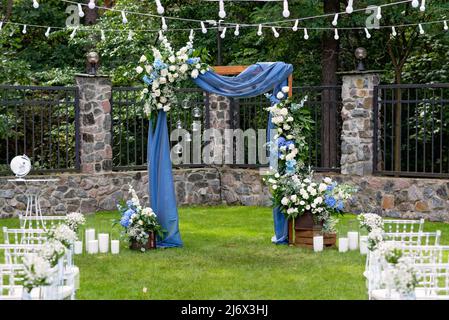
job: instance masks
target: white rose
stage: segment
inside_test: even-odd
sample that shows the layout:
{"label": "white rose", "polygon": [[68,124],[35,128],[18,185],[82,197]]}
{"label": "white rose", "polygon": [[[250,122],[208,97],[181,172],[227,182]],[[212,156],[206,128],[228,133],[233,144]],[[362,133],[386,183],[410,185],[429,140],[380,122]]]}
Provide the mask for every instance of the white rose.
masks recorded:
{"label": "white rose", "polygon": [[151,65],[145,65],[145,69],[148,74],[150,74],[151,73],[153,69]]}
{"label": "white rose", "polygon": [[278,133],[282,133],[283,132],[282,128],[279,128],[277,129]]}
{"label": "white rose", "polygon": [[287,118],[287,122],[291,122],[294,121],[294,118],[290,116]]}
{"label": "white rose", "polygon": [[273,185],[272,187],[274,191],[275,190],[277,189],[277,185]]}
{"label": "white rose", "polygon": [[273,176],[275,176],[275,178],[279,178],[280,177],[279,173],[277,173]]}
{"label": "white rose", "polygon": [[146,61],[147,61],[147,59],[145,55],[142,55],[140,58],[139,62],[142,63]]}
{"label": "white rose", "polygon": [[282,92],[287,93],[291,90],[290,89],[289,86],[285,86],[283,87],[282,88]]}
{"label": "white rose", "polygon": [[291,128],[290,125],[286,124],[284,124],[283,127],[284,130],[289,130]]}
{"label": "white rose", "polygon": [[305,203],[302,199],[299,204],[302,206],[306,205],[305,204]]}
{"label": "white rose", "polygon": [[324,177],[324,182],[327,184],[331,184],[332,183],[332,179],[328,177],[326,177],[325,179]]}
{"label": "white rose", "polygon": [[163,111],[166,112],[170,111],[170,106],[167,105],[163,107]]}
{"label": "white rose", "polygon": [[284,98],[284,94],[282,92],[278,92],[276,96],[279,100],[280,99]]}
{"label": "white rose", "polygon": [[293,135],[287,135],[287,139],[291,140],[292,138],[293,140]]}
{"label": "white rose", "polygon": [[188,65],[187,64],[183,64],[180,68],[180,70],[179,68],[180,72],[184,74],[188,69]]}
{"label": "white rose", "polygon": [[323,183],[320,183],[319,187],[319,191],[322,192],[326,191],[327,187],[327,185]]}
{"label": "white rose", "polygon": [[143,68],[141,66],[137,66],[139,67],[136,67],[135,71],[139,74],[141,74],[143,72]]}
{"label": "white rose", "polygon": [[169,70],[173,72],[174,71],[176,71],[177,67],[175,65],[171,65],[170,67],[169,65]]}
{"label": "white rose", "polygon": [[160,85],[161,84],[166,84],[167,83],[167,79],[164,77],[163,77],[159,78]]}
{"label": "white rose", "polygon": [[154,91],[154,95],[157,97],[159,97],[161,95],[161,91],[158,89]]}
{"label": "white rose", "polygon": [[297,195],[293,195],[290,197],[291,201],[296,202],[297,200]]}
{"label": "white rose", "polygon": [[281,204],[285,206],[288,205],[289,201],[289,199],[285,197],[283,197],[281,201]]}
{"label": "white rose", "polygon": [[141,220],[139,220],[138,223],[139,225],[143,225],[143,221]]}
{"label": "white rose", "polygon": [[166,77],[168,74],[168,70],[166,69],[162,69],[161,71],[161,75],[162,77]]}
{"label": "white rose", "polygon": [[191,76],[194,80],[195,79],[198,77],[199,73],[198,69],[193,69],[195,70],[192,70]]}
{"label": "white rose", "polygon": [[308,205],[304,208],[307,210],[310,210],[310,205]]}
{"label": "white rose", "polygon": [[164,104],[165,103],[167,102],[167,98],[165,97],[160,97],[160,102]]}
{"label": "white rose", "polygon": [[170,56],[169,59],[170,63],[175,63],[176,59],[175,56]]}
{"label": "white rose", "polygon": [[149,92],[148,88],[144,88],[143,91],[144,94],[147,94]]}

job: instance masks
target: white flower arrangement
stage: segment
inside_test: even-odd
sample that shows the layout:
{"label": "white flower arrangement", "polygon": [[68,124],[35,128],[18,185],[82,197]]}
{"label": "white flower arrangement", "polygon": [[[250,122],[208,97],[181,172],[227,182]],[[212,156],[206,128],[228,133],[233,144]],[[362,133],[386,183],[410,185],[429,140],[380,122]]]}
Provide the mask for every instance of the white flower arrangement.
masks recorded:
{"label": "white flower arrangement", "polygon": [[61,242],[66,248],[70,248],[71,245],[77,240],[77,236],[75,231],[72,230],[68,225],[64,224],[61,224],[56,227],[49,230],[48,235],[48,239],[53,239]]}
{"label": "white flower arrangement", "polygon": [[66,248],[60,241],[52,239],[43,244],[42,248],[38,251],[38,255],[48,261],[52,267],[56,265],[57,264],[59,259],[64,256],[66,252]]}
{"label": "white flower arrangement", "polygon": [[374,229],[379,229],[383,230],[384,225],[383,218],[376,214],[372,213],[362,213],[357,216],[358,220],[361,228],[365,228],[368,232],[370,232]]}
{"label": "white flower arrangement", "polygon": [[54,276],[54,272],[49,261],[42,257],[33,253],[24,256],[23,262],[24,270],[24,275],[23,277],[24,281],[23,285],[29,293],[35,287],[42,286],[50,284]]}
{"label": "white flower arrangement", "polygon": [[73,212],[68,214],[67,214],[65,222],[73,231],[77,232],[80,226],[84,225],[86,222],[86,220],[83,214],[78,212]]}
{"label": "white flower arrangement", "polygon": [[372,228],[370,232],[368,234],[368,249],[371,251],[373,251],[377,249],[379,242],[380,244],[383,240],[383,233],[384,233],[383,229],[379,228]]}
{"label": "white flower arrangement", "polygon": [[194,56],[193,42],[194,38],[193,32],[189,35],[189,40],[185,46],[175,52],[172,47],[166,36],[161,31],[159,38],[161,43],[159,48],[152,47],[152,63],[147,56],[142,55],[139,61],[140,65],[137,66],[135,70],[137,74],[141,75],[145,72],[143,80],[148,87],[142,91],[142,98],[145,102],[144,107],[147,116],[155,115],[160,110],[169,112],[175,100],[175,89],[180,81],[184,81],[190,77],[194,79],[208,71],[210,67],[206,64],[201,62],[200,58]]}
{"label": "white flower arrangement", "polygon": [[417,284],[417,271],[413,264],[413,260],[407,257],[402,257],[394,264],[388,264],[382,273],[381,285],[390,290],[398,292],[401,298],[412,297],[410,298],[414,299],[414,290]]}

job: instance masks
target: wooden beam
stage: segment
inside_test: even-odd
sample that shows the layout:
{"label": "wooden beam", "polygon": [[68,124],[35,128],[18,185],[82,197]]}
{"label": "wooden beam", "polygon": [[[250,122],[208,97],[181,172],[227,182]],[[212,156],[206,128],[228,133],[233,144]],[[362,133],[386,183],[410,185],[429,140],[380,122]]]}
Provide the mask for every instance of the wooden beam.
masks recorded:
{"label": "wooden beam", "polygon": [[291,73],[288,78],[289,93],[289,97],[291,98],[293,93],[293,77]]}

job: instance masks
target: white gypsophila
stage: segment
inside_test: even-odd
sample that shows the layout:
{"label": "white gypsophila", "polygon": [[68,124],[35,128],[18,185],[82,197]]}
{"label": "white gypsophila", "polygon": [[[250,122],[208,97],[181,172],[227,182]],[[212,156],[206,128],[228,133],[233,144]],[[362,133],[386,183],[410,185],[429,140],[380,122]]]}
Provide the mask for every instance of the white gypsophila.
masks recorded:
{"label": "white gypsophila", "polygon": [[[357,218],[360,224],[360,227],[364,228],[369,232],[373,229],[377,228],[382,229],[384,224],[382,217],[376,214],[372,213],[360,213]],[[342,196],[345,197],[345,195]]]}
{"label": "white gypsophila", "polygon": [[66,248],[60,241],[56,240],[50,240],[46,242],[42,245],[42,246],[38,252],[38,255],[50,262],[51,266],[55,266],[60,258],[66,253]]}
{"label": "white gypsophila", "polygon": [[379,228],[374,228],[369,232],[368,237],[368,249],[372,251],[376,249],[377,248],[379,243],[383,241],[383,230]]}
{"label": "white gypsophila", "polygon": [[382,273],[382,285],[391,290],[397,291],[401,296],[406,295],[413,293],[417,282],[417,271],[413,263],[412,259],[405,257],[401,257],[396,264],[389,264]]}
{"label": "white gypsophila", "polygon": [[85,224],[86,222],[86,220],[83,214],[79,212],[74,212],[67,214],[65,222],[72,230],[77,231],[79,227],[80,226]]}
{"label": "white gypsophila", "polygon": [[28,292],[30,292],[32,288],[43,285],[47,285],[51,283],[54,272],[49,261],[42,257],[38,255],[32,253],[24,256],[23,262],[24,270],[24,287],[28,289]]}
{"label": "white gypsophila", "polygon": [[53,239],[59,241],[67,247],[67,248],[77,240],[77,236],[75,232],[68,225],[64,224],[61,224],[56,227],[50,230],[48,234],[50,239]]}

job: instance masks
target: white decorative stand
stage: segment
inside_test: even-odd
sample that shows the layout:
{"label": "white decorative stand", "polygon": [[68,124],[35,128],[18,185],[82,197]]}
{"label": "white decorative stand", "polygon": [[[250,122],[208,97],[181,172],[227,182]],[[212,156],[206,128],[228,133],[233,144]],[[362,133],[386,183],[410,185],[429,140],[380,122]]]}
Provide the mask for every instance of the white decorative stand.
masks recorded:
{"label": "white decorative stand", "polygon": [[[29,223],[29,227],[33,227],[32,226],[31,222],[27,222],[28,218],[33,216],[38,217],[37,223],[40,221],[41,227],[42,229],[46,230],[44,222],[42,218],[42,211],[40,203],[43,186],[50,182],[56,182],[60,179],[31,179],[17,178],[15,179],[8,179],[9,182],[18,183],[24,183],[27,191],[23,192],[27,198],[27,203],[25,215],[25,220],[24,229],[27,225]],[[36,184],[36,187],[31,185]]]}

